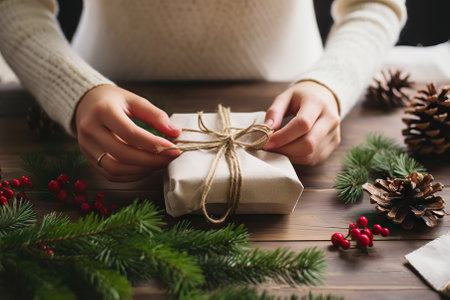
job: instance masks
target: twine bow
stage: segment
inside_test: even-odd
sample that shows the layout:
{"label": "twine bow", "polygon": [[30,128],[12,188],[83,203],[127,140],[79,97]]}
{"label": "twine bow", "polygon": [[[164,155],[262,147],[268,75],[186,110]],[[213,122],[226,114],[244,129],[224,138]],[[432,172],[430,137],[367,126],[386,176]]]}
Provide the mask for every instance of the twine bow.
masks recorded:
{"label": "twine bow", "polygon": [[[204,182],[201,197],[201,208],[204,215],[208,221],[217,224],[224,222],[229,215],[234,213],[239,203],[242,183],[242,174],[236,148],[241,147],[245,149],[251,149],[255,150],[260,149],[266,144],[273,131],[265,124],[255,124],[254,122],[249,126],[245,128],[240,128],[231,126],[230,117],[230,108],[226,108],[218,104],[218,115],[221,122],[221,131],[210,130],[204,123],[202,118],[203,113],[198,111],[198,124],[199,130],[193,129],[181,129],[186,132],[192,132],[210,135],[214,137],[213,139],[204,141],[186,140],[176,140],[179,151],[191,151],[203,149],[218,149],[216,156],[212,163]],[[219,161],[224,155],[230,171],[230,187],[227,202],[227,209],[223,216],[219,219],[213,219],[208,213],[206,209],[206,199],[215,177]],[[245,142],[239,139],[246,135],[262,132],[263,136],[252,142]]]}

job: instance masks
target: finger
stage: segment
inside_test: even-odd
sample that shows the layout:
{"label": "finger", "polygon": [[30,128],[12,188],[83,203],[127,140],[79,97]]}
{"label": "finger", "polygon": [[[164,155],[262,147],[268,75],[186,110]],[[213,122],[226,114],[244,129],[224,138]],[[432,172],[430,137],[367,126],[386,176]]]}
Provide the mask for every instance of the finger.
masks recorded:
{"label": "finger", "polygon": [[148,101],[133,94],[133,98],[128,102],[129,107],[128,107],[133,116],[146,123],[151,126],[165,135],[172,137],[176,137],[180,135],[181,129],[171,122],[171,121],[166,113],[160,109],[156,107]]}
{"label": "finger", "polygon": [[177,150],[165,150],[165,148],[177,148],[174,144],[164,138],[156,136],[138,126],[126,115],[124,111],[120,108],[113,106],[115,107],[111,107],[111,114],[102,114],[102,121],[105,126],[114,133],[118,135],[123,141],[137,148],[140,148],[153,153],[159,153],[170,156],[178,156],[181,152]]}
{"label": "finger", "polygon": [[[102,157],[99,165],[98,161],[98,157],[103,153],[97,146],[92,148],[96,150],[87,150],[84,146],[79,146],[86,158],[88,158],[95,165],[106,170],[109,174],[113,176],[136,175],[142,176],[148,174],[153,170],[151,168],[133,165],[125,164],[118,161],[111,155],[108,153]],[[97,154],[99,156],[93,156]],[[92,153],[97,153],[93,155]]]}
{"label": "finger", "polygon": [[267,150],[278,148],[290,143],[295,140],[307,133],[315,127],[315,123],[319,117],[321,113],[322,109],[321,105],[315,102],[311,101],[302,101],[299,109],[295,117],[288,122],[284,127],[277,131],[270,137],[269,142],[265,145],[264,149]]}
{"label": "finger", "polygon": [[274,148],[269,151],[285,154],[289,157],[301,157],[305,156],[322,151],[322,147],[326,146],[331,140],[334,136],[330,133],[330,129],[328,119],[320,118],[316,123],[314,127],[311,131],[290,143],[278,148]]}
{"label": "finger", "polygon": [[91,147],[89,153],[93,158],[103,152],[107,152],[118,161],[124,164],[126,164],[156,169],[164,167],[172,160],[172,157],[154,154],[141,149],[138,149],[123,142],[116,137],[107,129],[103,127],[92,130],[97,134],[84,137],[80,144],[87,145],[98,145],[98,148]]}
{"label": "finger", "polygon": [[338,145],[339,145],[340,141],[340,137],[336,134],[334,134],[332,139],[328,142],[326,146],[321,149],[323,149],[319,154],[303,156],[304,157],[296,157],[291,160],[293,164],[311,165],[309,166],[316,165],[321,162],[322,162],[330,156]]}
{"label": "finger", "polygon": [[265,120],[265,124],[269,126],[272,129],[277,129],[280,127],[284,117],[289,108],[292,93],[288,92],[284,92],[275,98],[274,102],[272,104],[269,108],[266,113]]}

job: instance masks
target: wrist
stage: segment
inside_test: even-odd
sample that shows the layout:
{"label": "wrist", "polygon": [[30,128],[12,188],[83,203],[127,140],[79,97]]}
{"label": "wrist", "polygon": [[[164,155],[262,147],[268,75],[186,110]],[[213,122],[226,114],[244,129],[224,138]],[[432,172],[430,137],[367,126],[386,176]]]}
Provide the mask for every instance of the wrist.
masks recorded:
{"label": "wrist", "polygon": [[339,117],[341,114],[341,108],[340,103],[338,98],[332,89],[331,89],[326,85],[314,79],[302,79],[297,81],[292,85],[296,85],[301,83],[308,82],[316,84],[327,90],[328,93],[332,96],[335,101],[336,106]]}

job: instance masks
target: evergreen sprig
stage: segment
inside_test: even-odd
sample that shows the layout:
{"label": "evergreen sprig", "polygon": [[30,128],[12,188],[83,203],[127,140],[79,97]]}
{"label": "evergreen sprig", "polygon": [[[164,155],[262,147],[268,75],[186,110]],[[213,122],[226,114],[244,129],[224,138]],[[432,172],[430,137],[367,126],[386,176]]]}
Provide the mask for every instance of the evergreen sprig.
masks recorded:
{"label": "evergreen sprig", "polygon": [[344,159],[343,166],[344,170],[336,175],[334,187],[339,191],[338,198],[345,203],[354,203],[360,198],[363,192],[362,185],[370,180],[377,178],[403,178],[414,172],[426,172],[425,168],[413,158],[408,156],[396,143],[394,139],[375,133],[369,133],[366,137],[366,143],[361,145],[355,146],[347,153]]}
{"label": "evergreen sprig", "polygon": [[317,284],[321,282],[325,271],[325,257],[323,252],[313,248],[306,249],[298,253],[281,248],[271,251],[250,248],[246,229],[242,226],[229,225],[221,229],[205,231],[193,229],[188,222],[182,222],[172,228],[163,229],[165,225],[157,208],[148,201],[137,201],[105,219],[91,213],[73,223],[66,216],[52,212],[38,222],[32,205],[26,201],[19,202],[14,200],[1,210],[0,221],[0,285],[24,298],[47,299],[132,299],[132,282],[153,279],[165,286],[171,297],[183,299],[229,299],[234,295],[249,295],[244,299],[276,299],[265,294],[261,294],[245,285],[263,283],[269,279],[294,286],[306,284]]}

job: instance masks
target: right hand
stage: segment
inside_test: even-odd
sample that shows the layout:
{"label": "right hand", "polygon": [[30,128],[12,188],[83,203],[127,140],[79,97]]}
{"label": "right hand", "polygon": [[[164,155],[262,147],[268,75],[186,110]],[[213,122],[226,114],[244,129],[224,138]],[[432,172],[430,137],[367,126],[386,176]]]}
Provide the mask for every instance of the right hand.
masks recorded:
{"label": "right hand", "polygon": [[[145,99],[121,88],[110,85],[101,85],[87,92],[80,101],[75,112],[75,122],[80,149],[90,163],[104,175],[108,180],[124,182],[138,180],[148,175],[151,171],[164,167],[181,152],[177,150],[164,150],[164,148],[176,147],[173,143],[161,137],[156,136],[136,125],[131,119],[138,119],[148,124],[165,135],[171,137],[177,137],[182,131],[172,124],[166,113],[153,105]],[[96,160],[103,152],[108,153],[102,158],[99,167]]]}

